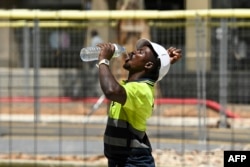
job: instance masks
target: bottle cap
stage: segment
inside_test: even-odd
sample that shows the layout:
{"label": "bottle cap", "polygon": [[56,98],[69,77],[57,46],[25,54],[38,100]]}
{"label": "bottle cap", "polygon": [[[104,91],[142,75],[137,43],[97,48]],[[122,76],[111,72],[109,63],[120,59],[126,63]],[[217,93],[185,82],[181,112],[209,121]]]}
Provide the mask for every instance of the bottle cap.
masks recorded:
{"label": "bottle cap", "polygon": [[170,66],[171,62],[170,64],[170,57],[166,49],[162,46],[156,43],[150,41],[150,40],[142,38],[143,39],[138,40],[136,44],[136,48],[138,49],[142,47],[143,46],[147,45],[151,45],[154,50],[157,54],[159,59],[160,59],[161,65],[159,72],[159,76],[157,81],[159,81],[168,73]]}
{"label": "bottle cap", "polygon": [[118,48],[117,44],[113,43],[114,47],[115,47],[115,51],[119,50],[118,49]]}

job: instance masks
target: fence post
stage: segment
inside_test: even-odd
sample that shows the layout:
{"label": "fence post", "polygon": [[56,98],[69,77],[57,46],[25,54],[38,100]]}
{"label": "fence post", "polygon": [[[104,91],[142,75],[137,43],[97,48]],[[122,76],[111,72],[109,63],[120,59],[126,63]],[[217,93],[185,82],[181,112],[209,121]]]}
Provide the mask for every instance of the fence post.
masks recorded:
{"label": "fence post", "polygon": [[34,47],[33,45],[34,55],[34,120],[35,122],[39,122],[40,120],[40,101],[39,103],[40,94],[39,89],[40,91],[40,76],[39,72],[40,68],[40,35],[39,20],[34,20],[34,24],[33,39]]}
{"label": "fence post", "polygon": [[30,41],[29,28],[26,23],[26,25],[23,28],[23,61],[25,76],[25,80],[26,82],[25,86],[26,92],[25,90],[26,96],[29,96],[30,94],[30,90],[29,92],[30,86],[30,78],[29,74],[30,60],[29,62],[30,56],[29,52],[30,48]]}
{"label": "fence post", "polygon": [[204,24],[199,16],[197,16],[196,20],[195,18],[196,26],[196,62],[197,70],[196,68],[197,82],[197,96],[198,102],[197,107],[199,123],[199,142],[203,144],[206,144],[207,135],[206,124],[206,102],[205,104],[206,98],[206,55],[205,50],[206,44],[205,35],[206,37],[205,31],[206,33]]}
{"label": "fence post", "polygon": [[220,112],[220,116],[219,127],[222,128],[226,128],[227,126],[227,120],[225,112],[227,101],[227,71],[228,53],[228,31],[227,22],[225,19],[221,19],[221,25],[219,34],[220,32],[221,34],[220,43],[220,47],[219,66],[219,101],[221,105]]}

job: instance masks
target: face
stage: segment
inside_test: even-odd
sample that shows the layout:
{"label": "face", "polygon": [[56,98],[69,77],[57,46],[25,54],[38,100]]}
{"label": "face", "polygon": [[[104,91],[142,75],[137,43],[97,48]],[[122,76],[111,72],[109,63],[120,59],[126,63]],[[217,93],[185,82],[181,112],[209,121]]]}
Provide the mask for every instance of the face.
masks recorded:
{"label": "face", "polygon": [[151,61],[152,62],[154,58],[154,56],[151,50],[148,46],[143,46],[137,50],[129,53],[126,58],[125,63],[123,66],[125,69],[129,71],[134,73],[137,72],[143,71],[145,69],[145,65],[149,62]]}

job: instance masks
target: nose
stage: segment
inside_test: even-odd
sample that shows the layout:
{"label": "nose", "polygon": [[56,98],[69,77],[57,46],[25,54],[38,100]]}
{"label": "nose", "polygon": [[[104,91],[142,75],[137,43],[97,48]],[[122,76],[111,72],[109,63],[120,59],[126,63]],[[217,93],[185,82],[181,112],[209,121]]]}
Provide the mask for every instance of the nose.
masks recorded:
{"label": "nose", "polygon": [[133,52],[132,50],[133,54],[137,54],[139,51],[138,50],[134,50]]}

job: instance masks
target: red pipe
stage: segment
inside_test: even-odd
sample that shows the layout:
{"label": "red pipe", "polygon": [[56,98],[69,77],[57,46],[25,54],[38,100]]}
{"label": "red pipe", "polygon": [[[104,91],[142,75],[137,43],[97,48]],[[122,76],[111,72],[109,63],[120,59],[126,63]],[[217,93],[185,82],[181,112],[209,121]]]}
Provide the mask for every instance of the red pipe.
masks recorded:
{"label": "red pipe", "polygon": [[[157,99],[156,102],[158,104],[191,104],[196,105],[200,103],[201,104],[205,103],[205,104],[208,108],[212,109],[217,112],[221,112],[220,111],[222,108],[222,106],[218,103],[216,101],[208,100],[204,100],[206,101],[190,98],[183,99],[171,98],[159,98],[161,99]],[[222,111],[224,111],[227,117],[232,118],[240,118],[240,116],[234,113],[228,109],[226,109]]]}
{"label": "red pipe", "polygon": [[[214,101],[210,100],[206,100],[204,101],[192,98],[186,98],[182,99],[176,98],[159,98],[154,102],[157,104],[187,104],[192,105],[190,104],[196,105],[200,103],[201,104],[205,103],[205,104],[208,108],[212,109],[217,112],[221,112],[220,111],[222,108],[222,106],[218,103]],[[93,103],[97,102],[98,98],[93,97],[93,98],[81,98],[61,97],[41,97],[37,99],[37,100],[42,103],[60,103],[79,102],[84,102]],[[26,103],[31,103],[35,102],[36,99],[33,97],[1,97],[0,100],[0,102],[11,103],[15,102]],[[240,116],[234,113],[228,109],[225,109],[224,111],[227,117],[232,118],[240,118]],[[106,99],[105,98],[104,103],[106,103],[109,101]]]}

